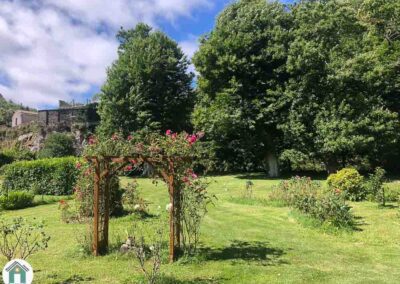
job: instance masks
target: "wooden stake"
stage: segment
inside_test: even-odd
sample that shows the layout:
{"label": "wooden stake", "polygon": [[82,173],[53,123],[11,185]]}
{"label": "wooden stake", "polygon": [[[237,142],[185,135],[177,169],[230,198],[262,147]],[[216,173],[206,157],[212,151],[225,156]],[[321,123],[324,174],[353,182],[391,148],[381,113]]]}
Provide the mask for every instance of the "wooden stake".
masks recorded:
{"label": "wooden stake", "polygon": [[175,219],[174,221],[175,213],[175,202],[174,193],[173,176],[169,176],[168,185],[170,198],[170,202],[171,204],[169,222],[170,222],[169,243],[169,259],[170,263],[174,262],[176,258],[175,243]]}
{"label": "wooden stake", "polygon": [[93,235],[93,254],[96,256],[100,255],[99,254],[99,202],[100,180],[100,167],[99,160],[96,158],[94,161],[95,172],[94,183],[94,214]]}
{"label": "wooden stake", "polygon": [[105,182],[104,200],[105,204],[104,209],[105,207],[104,217],[103,238],[104,243],[102,245],[102,251],[105,252],[108,250],[108,244],[109,226],[110,206],[110,178],[111,180],[110,171],[110,167],[109,160],[105,160],[104,168],[105,168],[104,182]]}

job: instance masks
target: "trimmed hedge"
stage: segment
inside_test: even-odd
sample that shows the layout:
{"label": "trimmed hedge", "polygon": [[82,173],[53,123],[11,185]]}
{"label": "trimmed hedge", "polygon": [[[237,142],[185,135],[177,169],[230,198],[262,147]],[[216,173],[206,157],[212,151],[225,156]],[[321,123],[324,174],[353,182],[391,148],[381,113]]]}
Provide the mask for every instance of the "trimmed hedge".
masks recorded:
{"label": "trimmed hedge", "polygon": [[76,163],[78,159],[74,157],[67,157],[65,158],[60,158],[44,159],[33,161],[23,161],[17,162],[4,166],[1,171],[4,176],[2,190],[3,194],[7,194],[11,191],[19,191],[17,190],[29,191],[35,194],[48,195],[69,195],[73,193],[73,188],[76,182],[79,172],[76,168]]}
{"label": "trimmed hedge", "polygon": [[31,192],[19,191],[15,191],[11,192],[7,195],[0,196],[0,206],[2,209],[9,210],[13,210],[27,208],[33,206],[34,194],[30,193]]}
{"label": "trimmed hedge", "polygon": [[13,148],[15,149],[7,149],[0,152],[0,167],[1,167],[7,164],[10,164],[16,161],[29,160],[34,160],[35,158],[35,154],[25,149],[19,149]]}

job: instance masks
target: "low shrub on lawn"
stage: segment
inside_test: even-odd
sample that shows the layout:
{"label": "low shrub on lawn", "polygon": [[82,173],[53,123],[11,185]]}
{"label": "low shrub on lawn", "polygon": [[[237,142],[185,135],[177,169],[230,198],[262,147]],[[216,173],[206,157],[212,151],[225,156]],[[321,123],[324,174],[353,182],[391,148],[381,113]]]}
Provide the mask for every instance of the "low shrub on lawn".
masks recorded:
{"label": "low shrub on lawn", "polygon": [[71,195],[78,176],[78,171],[75,166],[77,159],[73,157],[69,157],[65,158],[44,159],[33,161],[23,161],[17,162],[4,166],[1,171],[3,175],[3,182],[2,189],[4,195],[12,191],[22,190],[32,192],[39,195]]}
{"label": "low shrub on lawn", "polygon": [[0,196],[0,206],[2,209],[9,210],[23,209],[24,208],[30,207],[33,205],[34,195],[33,193],[22,191],[14,191],[7,194],[9,195],[4,195]]}
{"label": "low shrub on lawn", "polygon": [[366,189],[365,189],[363,176],[354,168],[343,168],[343,169],[334,174],[329,175],[327,182],[329,187],[334,190],[338,189],[344,192],[347,199],[354,201],[360,201],[365,199],[368,193]]}
{"label": "low shrub on lawn", "polygon": [[338,227],[350,227],[353,223],[354,217],[350,211],[351,208],[346,204],[344,194],[339,190],[323,190],[319,183],[313,181],[309,178],[305,177],[296,177],[282,182],[271,192],[269,197],[271,201],[284,204],[298,210],[303,213],[324,223],[326,222]]}
{"label": "low shrub on lawn", "polygon": [[388,202],[396,202],[400,201],[399,199],[400,195],[400,186],[398,187],[390,187],[386,186],[385,189],[385,201]]}

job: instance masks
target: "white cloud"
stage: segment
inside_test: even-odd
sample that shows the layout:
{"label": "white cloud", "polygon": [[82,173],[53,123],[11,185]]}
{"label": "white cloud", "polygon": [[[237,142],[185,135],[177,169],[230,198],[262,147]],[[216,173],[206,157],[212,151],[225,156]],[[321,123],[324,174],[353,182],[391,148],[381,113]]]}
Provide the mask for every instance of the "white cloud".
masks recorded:
{"label": "white cloud", "polygon": [[[0,6],[0,74],[9,79],[5,82],[0,76],[0,91],[5,97],[14,101],[36,107],[47,105],[56,105],[59,99],[66,100],[82,100],[82,94],[103,84],[106,74],[106,69],[116,57],[117,45],[114,35],[120,26],[131,27],[141,21],[157,26],[158,20],[166,20],[172,23],[179,17],[190,17],[194,9],[212,6],[212,0],[87,0],[40,0],[26,1],[22,0],[8,1],[3,0]],[[190,58],[197,48],[197,38],[189,36],[189,40],[181,42],[182,48]]]}
{"label": "white cloud", "polygon": [[[199,41],[198,37],[194,36],[195,35],[190,35],[188,39],[183,41],[179,42],[180,47],[181,47],[183,52],[186,54],[189,59],[192,59],[193,56],[198,49],[199,47]],[[191,64],[188,71],[192,72],[196,74],[196,76],[198,75],[193,64]]]}

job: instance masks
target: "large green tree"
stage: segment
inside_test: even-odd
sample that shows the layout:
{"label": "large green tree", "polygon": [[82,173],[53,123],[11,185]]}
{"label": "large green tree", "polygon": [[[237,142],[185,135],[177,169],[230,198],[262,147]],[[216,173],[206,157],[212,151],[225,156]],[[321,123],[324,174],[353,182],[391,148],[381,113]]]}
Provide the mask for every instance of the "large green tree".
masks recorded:
{"label": "large green tree", "polygon": [[270,3],[264,0],[242,0],[227,7],[219,16],[212,32],[202,38],[199,50],[195,55],[193,61],[199,74],[198,81],[198,99],[193,116],[193,123],[196,129],[205,131],[207,137],[215,152],[221,170],[251,170],[258,169],[264,165],[267,157],[275,154],[275,146],[279,138],[276,132],[276,118],[266,111],[282,90],[283,84],[287,79],[285,68],[289,38],[289,31],[291,24],[290,16],[285,10],[285,6],[279,3]]}
{"label": "large green tree", "polygon": [[[376,21],[368,20],[369,14],[375,15],[374,9],[381,9],[374,5],[370,7],[371,1],[305,1],[292,7],[294,22],[286,67],[290,76],[281,100],[288,111],[280,113],[281,117],[278,127],[284,134],[284,149],[283,156],[295,164],[301,164],[303,160],[311,159],[323,162],[330,173],[349,164],[367,168],[381,163],[394,152],[398,139],[399,124],[398,115],[398,58],[392,56],[400,51],[398,44],[385,37],[385,33],[376,27]],[[378,1],[381,6],[396,1]]]}
{"label": "large green tree", "polygon": [[269,2],[262,0],[241,0],[230,5],[220,15],[212,32],[204,37],[194,61],[199,74],[198,87],[199,98],[193,116],[193,123],[197,129],[206,131],[220,165],[226,165],[225,169],[254,169],[260,167],[271,152],[279,153],[282,161],[286,161],[294,168],[303,168],[307,165],[321,165],[331,172],[348,164],[366,168],[385,164],[395,156],[399,143],[400,75],[400,37],[399,22],[400,2],[396,0],[304,0],[287,7],[277,2]]}
{"label": "large green tree", "polygon": [[194,99],[191,86],[193,75],[188,72],[189,61],[177,44],[163,33],[159,31],[152,31],[152,28],[144,24],[138,24],[135,29],[127,30],[121,29],[117,36],[120,43],[118,51],[118,58],[107,71],[107,81],[101,89],[99,111],[101,118],[101,123],[99,127],[100,133],[107,135],[120,131],[127,133],[141,129],[146,129],[152,131],[164,131],[168,129],[179,131],[184,130],[190,127],[189,118],[193,105]]}

